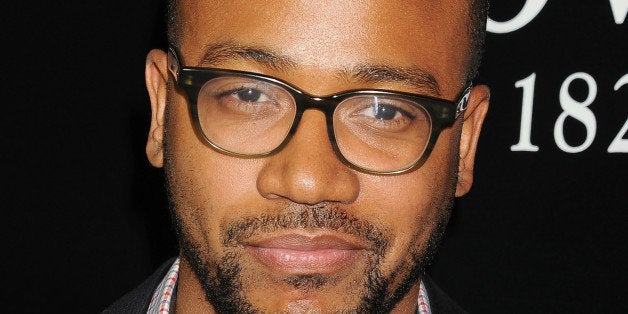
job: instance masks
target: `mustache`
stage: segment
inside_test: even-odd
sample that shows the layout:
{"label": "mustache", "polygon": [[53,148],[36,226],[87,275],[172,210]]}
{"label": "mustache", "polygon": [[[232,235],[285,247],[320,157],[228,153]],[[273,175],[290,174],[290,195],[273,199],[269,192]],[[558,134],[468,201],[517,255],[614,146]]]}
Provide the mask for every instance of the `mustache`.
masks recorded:
{"label": "mustache", "polygon": [[274,214],[266,214],[253,217],[246,217],[230,222],[225,229],[222,238],[222,242],[225,247],[230,247],[238,245],[254,235],[298,228],[307,229],[328,229],[351,235],[361,240],[374,249],[377,254],[383,254],[388,248],[389,239],[382,230],[370,222],[359,219],[336,206],[325,204],[319,204],[311,206],[301,205],[290,206],[278,211],[269,210],[270,213],[278,212]]}

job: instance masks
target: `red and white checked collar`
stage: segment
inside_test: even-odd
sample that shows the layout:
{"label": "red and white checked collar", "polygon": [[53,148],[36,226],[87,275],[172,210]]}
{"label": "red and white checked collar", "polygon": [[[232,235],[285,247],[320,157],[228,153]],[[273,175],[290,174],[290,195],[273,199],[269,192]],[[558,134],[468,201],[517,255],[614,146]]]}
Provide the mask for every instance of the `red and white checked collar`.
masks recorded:
{"label": "red and white checked collar", "polygon": [[169,313],[172,297],[175,292],[175,288],[177,283],[179,268],[179,263],[180,259],[178,257],[172,265],[166,275],[155,290],[152,297],[148,308],[147,313],[152,314],[165,314]]}
{"label": "red and white checked collar", "polygon": [[[168,314],[169,312],[173,294],[174,294],[178,278],[179,264],[179,258],[177,258],[169,270],[156,289],[152,297],[147,313],[150,314]],[[422,280],[420,283],[419,293],[417,303],[418,307],[416,313],[419,314],[431,314],[428,295]]]}

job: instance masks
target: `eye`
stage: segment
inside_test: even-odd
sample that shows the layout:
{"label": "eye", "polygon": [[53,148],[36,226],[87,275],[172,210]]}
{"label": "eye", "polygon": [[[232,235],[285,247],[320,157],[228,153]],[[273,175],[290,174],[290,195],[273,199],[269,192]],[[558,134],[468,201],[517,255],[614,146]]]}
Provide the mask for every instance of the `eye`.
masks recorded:
{"label": "eye", "polygon": [[266,95],[261,91],[256,89],[248,88],[241,88],[243,89],[236,90],[231,93],[231,96],[236,98],[241,101],[248,102],[264,102],[269,100],[268,96]]}
{"label": "eye", "polygon": [[228,90],[218,95],[215,103],[224,109],[229,110],[233,113],[252,115],[259,117],[271,114],[275,114],[281,111],[280,99],[274,96],[276,94],[272,90],[256,88],[258,87],[240,87]]}
{"label": "eye", "polygon": [[339,104],[334,113],[335,117],[339,123],[342,123],[354,130],[369,130],[369,132],[379,132],[380,135],[385,132],[390,134],[404,132],[420,125],[424,125],[426,121],[426,115],[421,105],[405,98],[385,95],[360,95],[347,98]]}
{"label": "eye", "polygon": [[402,117],[402,115],[408,116],[408,113],[405,111],[392,105],[375,103],[370,107],[365,109],[360,113],[366,116],[372,117],[379,120],[388,120],[397,119]]}
{"label": "eye", "polygon": [[395,120],[405,118],[413,119],[415,117],[407,111],[401,107],[396,105],[391,102],[388,103],[380,101],[376,98],[374,98],[373,103],[369,106],[359,111],[357,114],[363,116],[372,118],[383,121]]}
{"label": "eye", "polygon": [[279,86],[255,79],[236,77],[221,77],[213,80],[204,85],[199,96],[198,104],[214,110],[221,110],[222,114],[237,115],[241,117],[247,116],[250,118],[263,119],[280,115],[290,108],[293,103],[289,93]]}

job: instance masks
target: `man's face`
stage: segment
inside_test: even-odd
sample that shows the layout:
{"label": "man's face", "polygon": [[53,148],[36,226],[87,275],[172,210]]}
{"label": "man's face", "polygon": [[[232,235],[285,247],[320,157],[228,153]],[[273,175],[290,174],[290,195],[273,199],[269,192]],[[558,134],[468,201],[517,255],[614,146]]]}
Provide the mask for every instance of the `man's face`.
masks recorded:
{"label": "man's face", "polygon": [[[328,139],[324,114],[316,110],[306,110],[293,137],[279,153],[263,158],[240,158],[222,154],[208,147],[194,132],[185,94],[172,86],[166,92],[165,81],[174,84],[166,74],[163,53],[152,52],[156,66],[147,66],[147,78],[153,106],[153,123],[147,149],[151,162],[159,167],[162,163],[161,146],[164,132],[163,159],[182,254],[177,308],[182,309],[188,304],[204,304],[206,297],[217,310],[274,312],[311,310],[329,312],[415,307],[418,278],[448,219],[454,196],[466,193],[471,182],[456,184],[459,174],[472,168],[475,143],[481,121],[471,123],[469,134],[460,138],[464,118],[442,132],[429,158],[420,168],[405,174],[387,176],[366,174],[350,169],[337,158]],[[261,73],[282,79],[310,94],[322,96],[355,89],[386,89],[427,95],[452,100],[462,91],[468,62],[468,4],[457,1],[355,1],[179,1],[182,36],[177,44],[184,65],[241,70]],[[365,65],[398,69],[419,69],[430,74],[438,85],[438,89],[381,74],[362,79],[352,71]],[[288,58],[294,62],[289,68],[277,67],[264,58],[244,57],[230,50],[219,59],[202,60],[208,47],[222,46],[258,49]],[[466,159],[466,168],[458,168],[458,157]],[[465,156],[459,155],[459,147],[463,147]],[[486,95],[475,91],[475,98]]]}

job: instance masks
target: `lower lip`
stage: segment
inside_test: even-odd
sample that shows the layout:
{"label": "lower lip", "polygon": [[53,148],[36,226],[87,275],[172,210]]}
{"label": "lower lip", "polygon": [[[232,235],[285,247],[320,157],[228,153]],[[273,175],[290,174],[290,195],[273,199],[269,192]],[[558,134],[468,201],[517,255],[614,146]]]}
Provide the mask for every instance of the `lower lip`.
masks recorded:
{"label": "lower lip", "polygon": [[358,250],[333,249],[299,250],[280,248],[275,248],[257,247],[249,246],[248,250],[254,258],[267,267],[274,271],[282,273],[295,275],[302,274],[329,274],[337,272],[352,264],[358,256]]}

